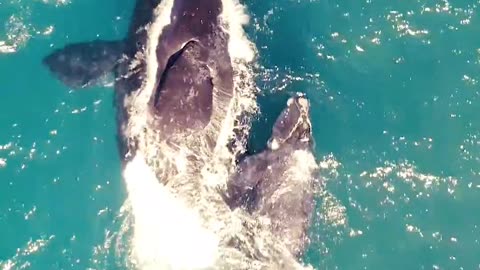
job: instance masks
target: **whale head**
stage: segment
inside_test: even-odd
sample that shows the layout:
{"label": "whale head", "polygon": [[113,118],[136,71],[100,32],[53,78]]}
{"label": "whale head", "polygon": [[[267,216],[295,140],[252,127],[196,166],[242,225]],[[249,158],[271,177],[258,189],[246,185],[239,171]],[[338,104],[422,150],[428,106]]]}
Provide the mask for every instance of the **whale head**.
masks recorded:
{"label": "whale head", "polygon": [[288,144],[298,147],[312,147],[314,143],[312,135],[312,125],[310,119],[310,104],[307,98],[304,95],[298,94],[295,96],[290,98],[287,102],[287,107],[282,112],[275,122],[272,132],[272,135],[268,142],[268,149],[275,150],[283,145]]}

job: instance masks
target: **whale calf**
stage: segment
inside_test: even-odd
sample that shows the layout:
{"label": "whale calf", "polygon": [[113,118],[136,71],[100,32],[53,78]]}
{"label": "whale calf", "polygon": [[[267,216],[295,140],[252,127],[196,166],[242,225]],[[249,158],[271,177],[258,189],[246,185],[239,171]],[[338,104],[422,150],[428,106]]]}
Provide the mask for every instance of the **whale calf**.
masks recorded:
{"label": "whale calf", "polygon": [[312,150],[314,143],[312,136],[312,127],[309,116],[309,101],[302,95],[298,95],[289,99],[285,108],[274,124],[272,135],[268,142],[267,149],[257,154],[247,157],[239,163],[237,172],[228,183],[228,203],[233,208],[240,207],[244,208],[256,218],[265,218],[267,226],[277,238],[282,240],[288,250],[296,257],[301,257],[308,243],[307,231],[310,225],[315,204],[314,197],[314,182],[318,168]]}

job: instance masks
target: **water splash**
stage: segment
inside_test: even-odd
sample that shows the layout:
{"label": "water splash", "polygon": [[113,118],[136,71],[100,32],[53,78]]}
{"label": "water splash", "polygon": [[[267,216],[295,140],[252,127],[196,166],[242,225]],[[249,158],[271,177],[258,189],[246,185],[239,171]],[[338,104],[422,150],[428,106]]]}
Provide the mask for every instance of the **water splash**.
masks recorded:
{"label": "water splash", "polygon": [[[11,12],[10,16],[4,24],[4,30],[0,32],[0,54],[7,54],[14,53],[23,48],[24,48],[31,39],[38,36],[49,36],[54,30],[54,25],[41,26],[32,24],[32,15],[36,12],[41,12],[35,8],[35,4],[30,1],[16,0],[18,1],[10,1],[2,5],[2,8]],[[48,5],[53,4],[57,7],[68,5],[71,1],[63,0],[52,1],[46,0],[42,0],[41,2]]]}
{"label": "water splash", "polygon": [[124,174],[129,194],[128,198],[134,218],[132,246],[134,257],[134,264],[141,269],[202,269],[208,266],[212,266],[216,258],[218,242],[217,236],[203,228],[200,216],[179,199],[174,197],[163,185],[159,183],[155,175],[145,162],[143,156],[137,156],[127,165]]}

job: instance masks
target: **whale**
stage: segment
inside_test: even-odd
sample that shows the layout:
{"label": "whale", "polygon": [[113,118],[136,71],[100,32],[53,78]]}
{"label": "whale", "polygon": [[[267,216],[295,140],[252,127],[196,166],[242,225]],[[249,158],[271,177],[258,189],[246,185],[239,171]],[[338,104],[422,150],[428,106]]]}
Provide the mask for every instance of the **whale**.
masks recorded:
{"label": "whale", "polygon": [[[145,164],[152,172],[162,187],[174,198],[199,214],[202,228],[217,236],[215,263],[208,269],[303,269],[302,265],[283,247],[284,243],[275,236],[274,231],[263,227],[250,213],[232,210],[225,199],[227,183],[236,170],[238,161],[246,152],[252,119],[257,111],[255,83],[251,65],[255,58],[255,47],[246,37],[242,27],[246,24],[244,7],[235,0],[137,0],[126,37],[121,40],[94,40],[67,45],[55,49],[43,59],[43,63],[50,71],[53,76],[69,88],[76,90],[87,89],[102,83],[104,76],[114,76],[114,102],[116,113],[118,147],[124,171],[128,167],[129,175],[134,177],[138,172],[130,170],[133,164]],[[135,261],[150,260],[137,253]],[[165,223],[169,217],[163,217]],[[127,180],[127,187],[132,183]]]}
{"label": "whale", "polygon": [[[158,35],[153,35],[149,32],[152,23],[157,17],[154,11],[162,4],[155,0],[137,0],[127,38],[117,41],[94,40],[89,42],[70,44],[56,50],[44,58],[43,62],[56,78],[72,89],[83,89],[95,85],[107,74],[113,74],[115,79],[115,95],[120,141],[120,152],[123,157],[137,147],[128,145],[125,134],[131,115],[125,101],[148,91],[147,117],[150,127],[162,135],[160,139],[165,140],[178,135],[186,136],[204,130],[209,125],[219,125],[221,114],[225,115],[225,110],[234,95],[233,70],[228,50],[229,38],[225,23],[221,22],[222,0],[173,1],[169,18]],[[145,83],[147,76],[153,82],[149,84]],[[151,41],[156,44],[155,48],[148,46]],[[213,134],[210,139],[213,143],[217,134]],[[154,61],[149,65],[146,61]]]}
{"label": "whale", "polygon": [[258,219],[264,219],[268,227],[277,238],[281,239],[288,251],[297,258],[301,257],[309,243],[308,232],[315,206],[314,193],[318,172],[318,167],[312,150],[315,144],[312,134],[312,125],[310,119],[310,103],[304,94],[299,94],[289,99],[285,108],[275,122],[271,137],[268,141],[266,150],[246,157],[239,163],[237,171],[228,182],[227,200],[231,208],[241,207]]}

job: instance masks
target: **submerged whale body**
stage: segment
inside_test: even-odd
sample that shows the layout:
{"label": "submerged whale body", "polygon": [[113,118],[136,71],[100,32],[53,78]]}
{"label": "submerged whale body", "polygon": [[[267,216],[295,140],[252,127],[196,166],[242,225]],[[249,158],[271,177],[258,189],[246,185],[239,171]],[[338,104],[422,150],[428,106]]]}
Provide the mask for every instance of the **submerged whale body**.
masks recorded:
{"label": "submerged whale body", "polygon": [[313,141],[311,124],[309,116],[309,101],[303,96],[296,96],[288,100],[288,104],[274,124],[272,135],[269,140],[267,149],[257,154],[247,157],[240,162],[237,172],[228,183],[228,201],[231,207],[243,207],[256,217],[263,217],[267,219],[269,228],[277,238],[281,239],[287,248],[293,255],[300,257],[303,253],[308,242],[307,231],[310,225],[315,203],[313,195],[315,175],[317,167],[312,151]]}
{"label": "submerged whale body", "polygon": [[[200,214],[202,226],[220,237],[217,264],[211,269],[297,269],[302,268],[293,254],[296,249],[300,249],[303,237],[299,224],[306,224],[307,216],[297,215],[298,224],[292,219],[287,221],[284,226],[280,225],[283,214],[301,208],[301,198],[290,197],[293,204],[284,211],[273,212],[268,210],[275,202],[260,199],[275,194],[282,184],[291,185],[298,181],[285,172],[276,183],[265,171],[251,169],[249,160],[259,160],[258,164],[269,163],[276,152],[263,156],[247,158],[239,166],[243,169],[231,179],[231,183],[241,184],[255,180],[259,186],[255,190],[257,200],[248,205],[251,215],[232,211],[225,201],[223,190],[235,169],[236,161],[244,152],[249,131],[251,114],[255,111],[255,97],[251,74],[246,66],[251,59],[243,55],[236,55],[230,48],[233,30],[243,26],[237,21],[228,19],[226,13],[236,9],[234,0],[137,0],[129,31],[125,39],[118,41],[94,41],[67,45],[45,57],[43,62],[58,79],[70,88],[81,89],[95,85],[98,80],[107,74],[113,74],[115,78],[115,100],[120,154],[124,164],[131,164],[139,158],[150,167],[164,187],[175,197]],[[290,131],[301,132],[301,128],[277,124],[278,130],[275,140],[287,157],[298,154],[305,137],[291,135]],[[256,216],[268,217],[275,225],[266,229],[256,223]],[[284,119],[298,123],[299,117],[287,113]],[[283,241],[280,232],[290,233],[289,242]],[[310,202],[309,193],[301,193],[304,202]],[[259,173],[251,180],[247,178],[248,172]],[[304,104],[304,99],[294,99],[293,104]],[[240,202],[245,194],[235,194]],[[258,250],[263,245],[267,245],[269,250]],[[303,129],[305,136],[309,137],[309,130]],[[283,207],[288,205],[286,201],[277,205]],[[302,111],[301,119],[309,119]],[[258,181],[260,175],[266,176],[264,180]],[[294,159],[290,158],[290,169]]]}

